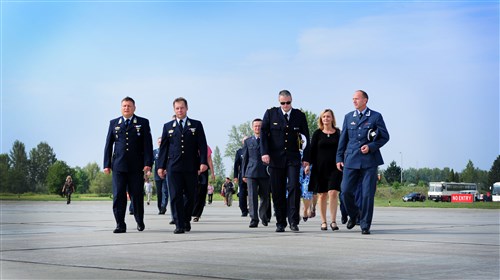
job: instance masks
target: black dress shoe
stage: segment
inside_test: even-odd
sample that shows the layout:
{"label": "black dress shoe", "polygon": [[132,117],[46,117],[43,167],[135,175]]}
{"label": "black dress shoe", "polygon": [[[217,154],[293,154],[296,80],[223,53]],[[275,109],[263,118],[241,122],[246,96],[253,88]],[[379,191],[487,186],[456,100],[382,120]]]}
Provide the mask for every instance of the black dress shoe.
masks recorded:
{"label": "black dress shoe", "polygon": [[178,228],[177,227],[174,231],[174,234],[184,234],[185,233],[184,229]]}
{"label": "black dress shoe", "polygon": [[285,232],[285,228],[282,226],[278,226],[277,225],[276,232]]}
{"label": "black dress shoe", "polygon": [[172,220],[168,223],[171,225],[175,224],[175,222],[176,221]]}
{"label": "black dress shoe", "polygon": [[166,212],[166,210],[160,210],[158,214],[159,215],[164,215]]}
{"label": "black dress shoe", "polygon": [[346,229],[351,229],[355,227],[356,223],[356,219],[352,219],[351,217],[347,223],[346,227],[348,228]]}
{"label": "black dress shoe", "polygon": [[126,228],[122,228],[118,227],[114,229],[113,233],[126,233]]}
{"label": "black dress shoe", "polygon": [[370,230],[364,229],[363,231],[362,229],[362,234],[365,235],[369,235],[370,234]]}
{"label": "black dress shoe", "polygon": [[242,213],[241,217],[247,217],[248,215],[248,213]]}
{"label": "black dress shoe", "polygon": [[254,228],[258,227],[258,221],[256,221],[252,220],[249,225],[249,228]]}
{"label": "black dress shoe", "polygon": [[298,232],[299,231],[299,227],[297,225],[293,224],[291,224],[290,227],[291,230],[295,232]]}
{"label": "black dress shoe", "polygon": [[267,226],[268,226],[268,221],[266,220],[262,220],[262,225]]}
{"label": "black dress shoe", "polygon": [[342,216],[341,221],[342,224],[346,224],[348,220],[348,217],[346,216]]}
{"label": "black dress shoe", "polygon": [[145,228],[145,224],[143,223],[138,223],[137,226],[137,230],[139,231],[143,231]]}
{"label": "black dress shoe", "polygon": [[186,232],[190,232],[191,228],[191,226],[190,222],[186,222],[185,225],[184,229]]}

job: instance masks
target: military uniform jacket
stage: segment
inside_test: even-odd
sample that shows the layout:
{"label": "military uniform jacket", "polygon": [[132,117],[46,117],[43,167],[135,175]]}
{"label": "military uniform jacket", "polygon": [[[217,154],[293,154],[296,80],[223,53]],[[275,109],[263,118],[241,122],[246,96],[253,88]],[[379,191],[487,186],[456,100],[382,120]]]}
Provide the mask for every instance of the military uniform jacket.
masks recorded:
{"label": "military uniform jacket", "polygon": [[243,148],[241,148],[236,151],[236,153],[233,168],[233,173],[234,178],[238,178],[239,183],[243,182],[242,181],[242,168],[243,152]]}
{"label": "military uniform jacket", "polygon": [[138,171],[142,171],[145,166],[152,166],[153,162],[153,153],[152,138],[149,123],[147,119],[133,115],[130,123],[127,129],[123,116],[110,121],[104,152],[104,168],[110,168],[114,171],[127,172]]}
{"label": "military uniform jacket", "polygon": [[291,108],[289,116],[289,122],[287,123],[280,107],[274,107],[267,110],[263,118],[261,130],[261,155],[270,155],[270,167],[284,168],[287,162],[293,165],[300,165],[301,159],[299,148],[302,144],[300,134],[303,134],[307,140],[307,144],[303,152],[303,156],[302,161],[309,162],[310,150],[308,125],[305,114],[300,110]]}
{"label": "military uniform jacket", "polygon": [[178,120],[173,120],[165,124],[164,123],[158,163],[160,169],[167,169],[167,172],[195,172],[199,170],[201,164],[207,164],[207,145],[205,133],[201,122],[199,121],[187,118],[183,130],[177,121]]}
{"label": "military uniform jacket", "polygon": [[[336,157],[336,162],[343,162],[345,167],[355,169],[365,168],[382,165],[384,163],[379,149],[389,141],[389,134],[385,125],[382,115],[377,112],[367,108],[361,119],[355,110],[345,115],[343,125]],[[366,144],[369,146],[369,154],[362,154],[360,148]],[[375,132],[376,136],[372,139],[369,139],[368,132]]]}
{"label": "military uniform jacket", "polygon": [[267,173],[266,168],[261,158],[260,145],[255,137],[250,137],[244,141],[244,145],[242,153],[242,177],[247,178],[265,178],[269,177]]}

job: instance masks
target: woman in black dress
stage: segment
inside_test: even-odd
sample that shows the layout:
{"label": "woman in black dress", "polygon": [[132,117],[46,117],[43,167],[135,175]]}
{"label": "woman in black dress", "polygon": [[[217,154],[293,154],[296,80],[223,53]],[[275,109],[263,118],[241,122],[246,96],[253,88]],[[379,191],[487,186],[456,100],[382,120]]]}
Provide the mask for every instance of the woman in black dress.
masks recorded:
{"label": "woman in black dress", "polygon": [[326,109],[320,113],[318,121],[319,130],[314,131],[311,142],[311,162],[312,166],[311,173],[310,189],[318,193],[319,197],[318,201],[321,220],[321,230],[328,230],[326,215],[327,198],[331,217],[330,227],[334,231],[339,229],[336,223],[336,218],[338,206],[338,201],[342,177],[342,173],[337,169],[335,160],[340,134],[340,129],[336,128],[336,123],[334,114],[331,109]]}

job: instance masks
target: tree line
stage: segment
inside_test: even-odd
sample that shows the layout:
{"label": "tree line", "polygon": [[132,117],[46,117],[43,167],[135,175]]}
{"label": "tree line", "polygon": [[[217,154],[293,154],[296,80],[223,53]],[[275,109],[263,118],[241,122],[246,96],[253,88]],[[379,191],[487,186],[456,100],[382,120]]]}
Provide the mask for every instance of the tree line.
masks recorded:
{"label": "tree line", "polygon": [[[99,165],[94,162],[82,167],[70,167],[66,162],[57,159],[56,155],[48,143],[42,141],[35,147],[31,149],[28,156],[24,143],[16,139],[9,154],[0,154],[0,193],[30,193],[60,194],[63,185],[67,175],[72,176],[77,193],[91,193],[106,196],[112,194],[111,176],[105,175]],[[491,169],[487,171],[476,168],[471,160],[461,172],[446,167],[442,169],[436,168],[409,168],[404,170],[393,160],[385,170],[379,170],[381,183],[397,188],[403,185],[425,185],[429,182],[437,181],[454,182],[464,182],[477,183],[481,192],[486,192],[493,183],[500,181],[500,154],[493,163]],[[252,136],[251,120],[237,126],[233,125],[228,133],[228,142],[225,147],[224,156],[230,158],[233,162],[237,150],[242,147],[242,139],[246,136]],[[233,178],[233,168],[231,167],[228,174],[222,160],[223,156],[218,146],[213,149],[212,158],[216,179],[209,182],[218,193],[226,177]],[[318,116],[311,112],[303,110],[306,115],[311,136],[318,127],[317,121]]]}

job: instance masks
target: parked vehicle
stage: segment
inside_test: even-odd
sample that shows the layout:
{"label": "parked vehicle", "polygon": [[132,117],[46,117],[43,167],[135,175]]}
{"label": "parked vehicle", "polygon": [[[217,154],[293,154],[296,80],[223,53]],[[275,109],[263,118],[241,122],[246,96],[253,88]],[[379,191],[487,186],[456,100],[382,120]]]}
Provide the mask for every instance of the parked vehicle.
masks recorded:
{"label": "parked vehicle", "polygon": [[404,202],[413,201],[413,202],[418,201],[425,201],[426,197],[420,193],[413,192],[406,195],[402,198]]}
{"label": "parked vehicle", "polygon": [[465,183],[443,182],[429,182],[429,186],[428,197],[429,200],[433,200],[437,202],[441,201],[444,202],[451,202],[452,198],[452,194],[457,194],[461,191],[473,191],[477,192],[477,184],[473,183]]}

